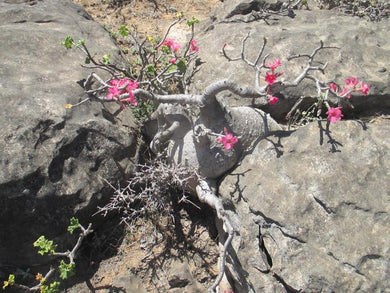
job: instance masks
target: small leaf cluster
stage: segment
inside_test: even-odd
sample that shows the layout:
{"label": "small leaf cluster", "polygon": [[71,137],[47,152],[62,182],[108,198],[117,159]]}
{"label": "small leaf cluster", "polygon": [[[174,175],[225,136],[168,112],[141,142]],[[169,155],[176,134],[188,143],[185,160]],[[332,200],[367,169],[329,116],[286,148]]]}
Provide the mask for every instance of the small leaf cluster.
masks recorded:
{"label": "small leaf cluster", "polygon": [[138,103],[137,107],[132,108],[132,111],[135,117],[138,121],[138,122],[142,124],[145,120],[151,116],[154,111],[155,111],[156,107],[153,101],[147,100],[146,101],[140,100],[142,101],[138,101]]}
{"label": "small leaf cluster", "polygon": [[67,263],[63,260],[61,260],[60,263],[59,268],[60,274],[60,278],[64,280],[74,275],[75,273],[75,264],[73,263]]}
{"label": "small leaf cluster", "polygon": [[73,216],[70,220],[70,224],[67,229],[67,230],[70,234],[74,234],[73,233],[76,229],[80,228],[80,224],[78,219],[74,217]]}
{"label": "small leaf cluster", "polygon": [[65,39],[61,44],[67,49],[72,49],[73,46],[77,47],[81,46],[85,44],[85,41],[82,39],[79,40],[75,43],[72,37],[68,35]]}
{"label": "small leaf cluster", "polygon": [[47,285],[46,284],[42,284],[40,288],[40,292],[43,293],[54,293],[59,292],[60,288],[60,282],[55,281]]}
{"label": "small leaf cluster", "polygon": [[50,254],[54,254],[56,249],[57,245],[53,244],[53,241],[51,240],[46,239],[45,236],[40,236],[33,244],[34,247],[38,247],[39,248],[38,253],[42,255],[46,254],[46,253]]}
{"label": "small leaf cluster", "polygon": [[15,283],[15,275],[11,274],[10,274],[7,281],[4,281],[3,286],[3,291],[6,287],[11,286]]}
{"label": "small leaf cluster", "polygon": [[191,18],[193,19],[187,20],[187,25],[191,27],[192,26],[199,23],[199,19],[198,19],[194,17]]}

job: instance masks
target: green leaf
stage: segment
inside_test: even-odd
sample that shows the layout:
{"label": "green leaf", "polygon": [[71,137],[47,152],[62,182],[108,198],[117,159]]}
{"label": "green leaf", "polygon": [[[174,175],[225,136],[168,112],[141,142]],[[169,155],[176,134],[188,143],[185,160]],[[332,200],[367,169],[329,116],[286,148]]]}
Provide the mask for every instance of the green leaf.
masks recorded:
{"label": "green leaf", "polygon": [[73,234],[74,231],[80,227],[80,224],[78,219],[74,217],[73,216],[70,220],[70,224],[67,229],[70,234]]}
{"label": "green leaf", "polygon": [[8,279],[8,283],[11,285],[15,283],[15,275],[11,274],[10,274]]}
{"label": "green leaf", "polygon": [[153,101],[149,100],[144,101],[140,100],[138,103],[137,107],[133,108],[132,109],[133,113],[138,121],[142,123],[144,121],[151,116],[151,114],[155,111],[156,107]]}
{"label": "green leaf", "polygon": [[153,75],[156,70],[154,66],[152,65],[148,65],[146,69],[146,71],[149,75]]}
{"label": "green leaf", "polygon": [[125,25],[122,25],[119,29],[119,33],[124,37],[129,35],[129,31]]}
{"label": "green leaf", "polygon": [[85,40],[81,39],[79,40],[75,43],[75,46],[78,47],[85,44]]}
{"label": "green leaf", "polygon": [[64,47],[65,46],[66,49],[71,49],[73,44],[73,38],[70,36],[66,36],[65,40],[61,43]]}
{"label": "green leaf", "polygon": [[110,53],[106,54],[102,57],[102,59],[103,64],[107,64],[106,65],[110,63],[110,59],[111,55]]}
{"label": "green leaf", "polygon": [[181,59],[180,61],[176,63],[177,66],[179,70],[182,74],[186,72],[187,67],[186,63],[184,59]]}
{"label": "green leaf", "polygon": [[171,50],[170,47],[166,46],[167,45],[162,45],[161,48],[162,52],[166,54],[169,54]]}
{"label": "green leaf", "polygon": [[63,260],[61,260],[60,263],[59,267],[60,273],[60,278],[62,279],[66,279],[74,275],[75,274],[74,269],[75,269],[75,265],[74,263],[70,263],[68,264]]}
{"label": "green leaf", "polygon": [[34,247],[38,247],[40,248],[38,252],[39,254],[43,255],[46,253],[54,254],[56,249],[57,245],[53,244],[53,241],[49,240],[46,239],[45,236],[40,236],[33,244]]}
{"label": "green leaf", "polygon": [[89,64],[91,61],[89,57],[86,57],[85,60],[85,64]]}
{"label": "green leaf", "polygon": [[199,20],[197,18],[193,17],[191,18],[193,19],[187,20],[187,25],[189,26],[193,26],[195,24],[199,23]]}

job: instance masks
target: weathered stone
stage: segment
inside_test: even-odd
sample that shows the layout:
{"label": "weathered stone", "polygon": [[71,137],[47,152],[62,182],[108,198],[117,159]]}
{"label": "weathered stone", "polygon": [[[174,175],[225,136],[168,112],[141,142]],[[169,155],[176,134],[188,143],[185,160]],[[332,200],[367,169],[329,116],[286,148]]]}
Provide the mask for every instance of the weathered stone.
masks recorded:
{"label": "weathered stone", "polygon": [[[379,22],[369,22],[364,19],[344,14],[335,10],[294,10],[295,17],[284,16],[273,14],[265,21],[261,19],[247,22],[239,21],[239,14],[234,19],[225,17],[230,13],[241,3],[258,2],[256,1],[223,1],[216,11],[212,21],[204,26],[208,28],[196,38],[200,47],[199,56],[204,63],[192,86],[193,92],[202,92],[205,86],[217,80],[228,78],[246,86],[255,84],[255,71],[242,61],[230,62],[220,53],[223,45],[227,43],[225,50],[230,57],[240,57],[242,41],[249,31],[250,35],[246,43],[245,53],[251,62],[255,60],[263,42],[263,38],[267,38],[267,44],[263,56],[270,54],[267,60],[270,61],[274,58],[280,58],[282,63],[281,69],[284,73],[279,80],[294,80],[306,62],[305,58],[300,58],[287,61],[287,57],[298,54],[311,54],[316,47],[323,41],[325,46],[331,46],[339,48],[325,49],[316,57],[315,61],[329,62],[324,75],[320,72],[310,73],[327,82],[334,81],[343,86],[345,78],[353,76],[358,78],[371,85],[370,95],[366,97],[357,95],[350,100],[354,106],[353,115],[371,115],[378,111],[389,114],[390,110],[390,54],[388,44],[388,28],[390,24],[390,19],[385,19]],[[286,115],[300,96],[312,97],[317,94],[314,81],[306,81],[296,88],[288,88],[279,95],[280,101],[278,105],[269,105],[260,107],[266,112],[271,114],[275,119],[284,121]],[[239,98],[233,95],[224,95],[230,105],[256,105],[256,100]],[[352,112],[349,106],[345,105],[343,112],[348,115]],[[261,85],[265,84],[264,80],[265,70],[261,77]]]}
{"label": "weathered stone", "polygon": [[90,221],[96,221],[98,217],[90,218],[99,202],[108,198],[107,186],[102,179],[119,179],[130,169],[137,154],[137,141],[130,109],[124,110],[118,116],[114,113],[121,108],[117,105],[104,106],[96,102],[89,102],[69,110],[63,106],[68,103],[75,104],[86,97],[80,84],[90,72],[80,66],[85,58],[80,50],[66,50],[60,43],[70,34],[77,40],[82,38],[86,40],[92,54],[97,53],[96,58],[110,52],[112,61],[119,65],[121,60],[116,47],[105,30],[91,19],[83,9],[67,0],[48,0],[25,3],[12,1],[0,2],[0,33],[1,37],[0,52],[2,63],[0,70],[1,131],[0,138],[0,267],[27,267],[43,261],[31,244],[41,235],[58,240],[66,231],[70,216],[77,215],[85,225]]}
{"label": "weathered stone", "polygon": [[325,121],[310,124],[292,133],[271,136],[261,141],[250,155],[246,156],[240,165],[222,181],[219,192],[227,200],[233,202],[235,213],[231,212],[240,228],[234,244],[241,267],[234,262],[235,270],[247,272],[247,285],[241,287],[237,284],[238,292],[246,292],[250,286],[257,292],[383,292],[390,287],[390,221],[390,149],[390,120],[378,117],[374,122],[366,124],[354,121],[342,121],[327,127]]}
{"label": "weathered stone", "polygon": [[191,273],[190,274],[188,263],[184,263],[176,261],[173,265],[168,277],[168,282],[171,288],[180,288],[184,287],[193,282],[193,279]]}
{"label": "weathered stone", "polygon": [[142,280],[137,276],[129,272],[125,272],[116,277],[116,278],[113,283],[112,288],[113,290],[118,289],[128,293],[132,292],[137,293],[146,293],[148,292],[144,289]]}

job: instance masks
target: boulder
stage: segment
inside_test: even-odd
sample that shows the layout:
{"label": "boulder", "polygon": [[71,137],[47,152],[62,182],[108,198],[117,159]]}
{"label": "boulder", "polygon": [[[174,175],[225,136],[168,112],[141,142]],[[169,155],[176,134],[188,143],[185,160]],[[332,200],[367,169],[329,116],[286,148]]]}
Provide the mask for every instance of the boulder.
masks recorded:
{"label": "boulder", "polygon": [[[91,218],[98,204],[105,202],[112,193],[102,179],[119,180],[130,170],[137,159],[137,131],[130,109],[120,111],[120,105],[103,105],[92,100],[68,110],[63,105],[76,103],[86,98],[81,85],[91,70],[80,67],[86,57],[78,50],[67,50],[60,44],[68,34],[77,39],[85,39],[92,54],[97,53],[96,58],[110,52],[112,63],[121,64],[122,60],[115,45],[104,28],[94,22],[82,8],[67,0],[43,0],[38,1],[0,1],[0,33],[1,37],[0,52],[2,63],[0,70],[0,93],[2,130],[0,136],[0,268],[30,267],[41,263],[43,259],[32,244],[41,234],[60,243],[71,217],[76,215],[85,226],[91,221],[96,221],[98,217]],[[65,244],[58,249],[70,249]]]}
{"label": "boulder", "polygon": [[[385,18],[378,22],[370,22],[365,19],[348,15],[336,9],[330,10],[319,10],[315,5],[316,1],[309,1],[309,10],[303,9],[293,10],[294,15],[289,16],[284,13],[278,13],[277,1],[250,1],[226,0],[215,11],[210,22],[206,24],[197,37],[198,44],[200,49],[199,56],[204,63],[196,77],[192,86],[193,92],[202,92],[204,87],[217,80],[227,78],[238,82],[244,86],[251,86],[255,84],[255,71],[242,61],[229,62],[221,53],[222,47],[226,44],[225,50],[230,57],[234,58],[240,56],[243,38],[250,32],[245,48],[245,55],[253,63],[263,43],[263,38],[267,39],[264,55],[269,54],[268,61],[278,58],[282,61],[281,71],[285,73],[278,79],[289,81],[295,79],[305,64],[305,58],[300,58],[287,61],[287,57],[298,54],[311,54],[316,47],[323,41],[325,46],[335,47],[323,50],[314,60],[329,63],[323,75],[320,71],[311,74],[326,82],[333,81],[343,86],[345,79],[353,76],[362,80],[372,86],[369,97],[357,95],[350,100],[354,106],[353,115],[368,116],[378,111],[389,114],[390,109],[390,56],[388,36],[389,18]],[[279,95],[280,101],[278,105],[269,105],[261,107],[264,111],[269,113],[279,121],[285,121],[285,116],[300,96],[309,97],[315,97],[317,93],[314,82],[308,81],[295,88],[288,88]],[[256,100],[239,98],[233,95],[224,95],[230,105],[256,105]],[[259,5],[272,11],[266,18],[262,18],[261,9],[256,10]],[[346,105],[343,112],[351,117],[352,109]],[[264,85],[265,70],[261,76],[260,84]],[[252,14],[243,8],[250,7]]]}
{"label": "boulder", "polygon": [[240,165],[224,178],[218,191],[225,200],[239,232],[232,245],[237,250],[228,257],[233,272],[241,272],[241,279],[236,277],[235,292],[383,292],[390,288],[390,181],[390,122],[388,118],[377,118],[368,124],[357,121],[343,121],[330,125],[323,121],[312,123],[291,133],[281,133],[260,141],[251,154],[245,157]]}

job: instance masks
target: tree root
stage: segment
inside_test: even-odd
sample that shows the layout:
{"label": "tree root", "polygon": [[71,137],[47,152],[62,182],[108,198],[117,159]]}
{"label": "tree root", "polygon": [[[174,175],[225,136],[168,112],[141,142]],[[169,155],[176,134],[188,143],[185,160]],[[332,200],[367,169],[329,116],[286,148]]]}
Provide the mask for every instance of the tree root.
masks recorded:
{"label": "tree root", "polygon": [[227,250],[233,239],[234,235],[234,229],[230,219],[223,206],[221,198],[217,197],[211,188],[209,183],[205,180],[199,180],[199,184],[196,188],[196,192],[198,197],[200,201],[207,204],[215,210],[217,214],[218,219],[222,220],[223,224],[223,228],[228,235],[228,236],[222,247],[220,252],[219,267],[219,273],[216,279],[212,285],[208,289],[208,293],[213,293],[219,285],[225,276],[225,268],[226,256]]}

